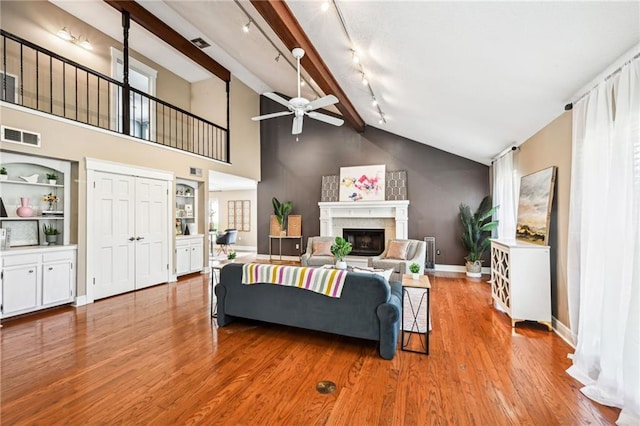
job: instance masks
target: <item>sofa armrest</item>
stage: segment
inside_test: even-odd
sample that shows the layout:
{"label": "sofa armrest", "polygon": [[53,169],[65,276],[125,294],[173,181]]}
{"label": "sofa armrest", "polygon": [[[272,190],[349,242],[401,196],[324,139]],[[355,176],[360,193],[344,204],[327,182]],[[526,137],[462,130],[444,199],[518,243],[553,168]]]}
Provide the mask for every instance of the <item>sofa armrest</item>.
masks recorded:
{"label": "sofa armrest", "polygon": [[377,307],[377,315],[380,322],[380,337],[379,341],[380,346],[379,350],[381,357],[388,360],[393,359],[397,348],[397,344],[401,320],[402,298],[402,285],[398,282],[390,282],[391,292],[388,302],[382,304]]}

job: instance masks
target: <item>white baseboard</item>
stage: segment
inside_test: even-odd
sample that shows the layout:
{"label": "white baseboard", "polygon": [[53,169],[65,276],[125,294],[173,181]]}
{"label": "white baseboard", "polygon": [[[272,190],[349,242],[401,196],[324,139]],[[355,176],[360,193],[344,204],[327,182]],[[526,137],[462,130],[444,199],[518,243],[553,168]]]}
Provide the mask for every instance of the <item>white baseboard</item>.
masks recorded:
{"label": "white baseboard", "polygon": [[[289,261],[298,261],[301,259],[297,256],[293,256],[283,255],[281,260],[279,255],[272,255],[271,259],[274,261],[280,261],[278,260]],[[256,257],[258,259],[262,259],[269,260],[269,255],[267,254],[257,254]]]}
{"label": "white baseboard", "polygon": [[72,304],[72,306],[77,307],[81,306],[86,305],[93,302],[89,302],[85,294],[81,296],[77,296]]}
{"label": "white baseboard", "polygon": [[570,329],[562,323],[556,318],[552,316],[552,324],[554,332],[564,340],[568,344],[575,349],[575,337],[572,333]]}
{"label": "white baseboard", "polygon": [[[457,272],[466,273],[466,267],[462,265],[452,265],[440,264],[436,264],[435,267],[435,271],[442,272]],[[490,274],[491,271],[489,267],[482,267],[481,269],[481,273],[484,274]]]}

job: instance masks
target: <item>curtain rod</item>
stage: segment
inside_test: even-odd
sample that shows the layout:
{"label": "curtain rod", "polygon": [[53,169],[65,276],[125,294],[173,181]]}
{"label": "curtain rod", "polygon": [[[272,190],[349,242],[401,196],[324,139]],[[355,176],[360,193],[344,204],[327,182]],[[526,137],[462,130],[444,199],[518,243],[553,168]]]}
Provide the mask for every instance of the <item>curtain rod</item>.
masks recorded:
{"label": "curtain rod", "polygon": [[515,146],[513,146],[506,148],[498,154],[491,159],[491,163],[492,163],[508,153],[508,152],[515,151],[519,149],[519,147],[514,145]]}
{"label": "curtain rod", "polygon": [[[574,104],[580,101],[592,91],[596,87],[603,82],[607,81],[612,78],[621,71],[624,67],[640,57],[640,45],[636,45],[616,60],[609,68],[614,66],[622,60],[625,61],[610,72],[607,68],[595,78],[591,80],[588,84],[582,87],[577,93],[581,93],[576,99],[564,106],[566,111],[571,110]],[[625,60],[621,59],[631,56],[631,58]]]}

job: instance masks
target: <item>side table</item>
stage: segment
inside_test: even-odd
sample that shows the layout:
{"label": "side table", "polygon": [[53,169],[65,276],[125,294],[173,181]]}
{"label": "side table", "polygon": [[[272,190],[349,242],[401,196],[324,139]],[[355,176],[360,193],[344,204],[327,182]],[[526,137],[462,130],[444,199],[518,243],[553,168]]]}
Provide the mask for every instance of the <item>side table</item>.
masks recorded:
{"label": "side table", "polygon": [[[401,349],[406,351],[429,354],[429,335],[430,313],[430,282],[428,276],[424,275],[420,275],[418,280],[414,280],[411,274],[403,274],[402,279],[403,296],[402,305],[402,342]],[[414,308],[414,303],[409,295],[408,289],[420,289],[424,290],[420,298],[418,305]],[[406,331],[404,326],[405,308],[405,298],[407,299],[410,309],[411,317],[409,317],[411,324],[410,330]],[[418,323],[418,315],[423,304],[425,305],[426,315],[424,332],[421,332]],[[412,349],[409,345],[411,339],[414,334],[416,334],[420,343],[421,350]]]}
{"label": "side table", "polygon": [[211,289],[210,300],[211,318],[217,318],[217,299],[215,306],[213,301],[214,295],[215,286],[219,283],[218,275],[223,267],[232,262],[228,261],[221,261],[211,266]]}

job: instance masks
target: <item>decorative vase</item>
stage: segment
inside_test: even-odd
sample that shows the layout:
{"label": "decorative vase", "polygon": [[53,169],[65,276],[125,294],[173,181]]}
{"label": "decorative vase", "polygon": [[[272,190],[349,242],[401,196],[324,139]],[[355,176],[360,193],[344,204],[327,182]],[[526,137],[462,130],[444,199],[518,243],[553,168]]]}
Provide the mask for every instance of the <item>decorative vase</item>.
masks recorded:
{"label": "decorative vase", "polygon": [[21,197],[20,199],[21,203],[21,206],[17,208],[16,212],[18,216],[23,217],[29,217],[33,216],[33,210],[31,206],[29,206],[29,198],[25,197]]}
{"label": "decorative vase", "polygon": [[412,279],[415,280],[419,280],[419,273],[412,273],[411,276],[412,274]]}
{"label": "decorative vase", "polygon": [[45,235],[45,240],[48,244],[49,245],[56,245],[57,241],[57,235]]}
{"label": "decorative vase", "polygon": [[335,269],[340,269],[342,270],[347,269],[347,263],[344,261],[337,261],[335,267],[337,268]]}
{"label": "decorative vase", "polygon": [[55,179],[49,179],[49,181],[48,181],[50,185],[55,185],[57,184],[57,180]]}

